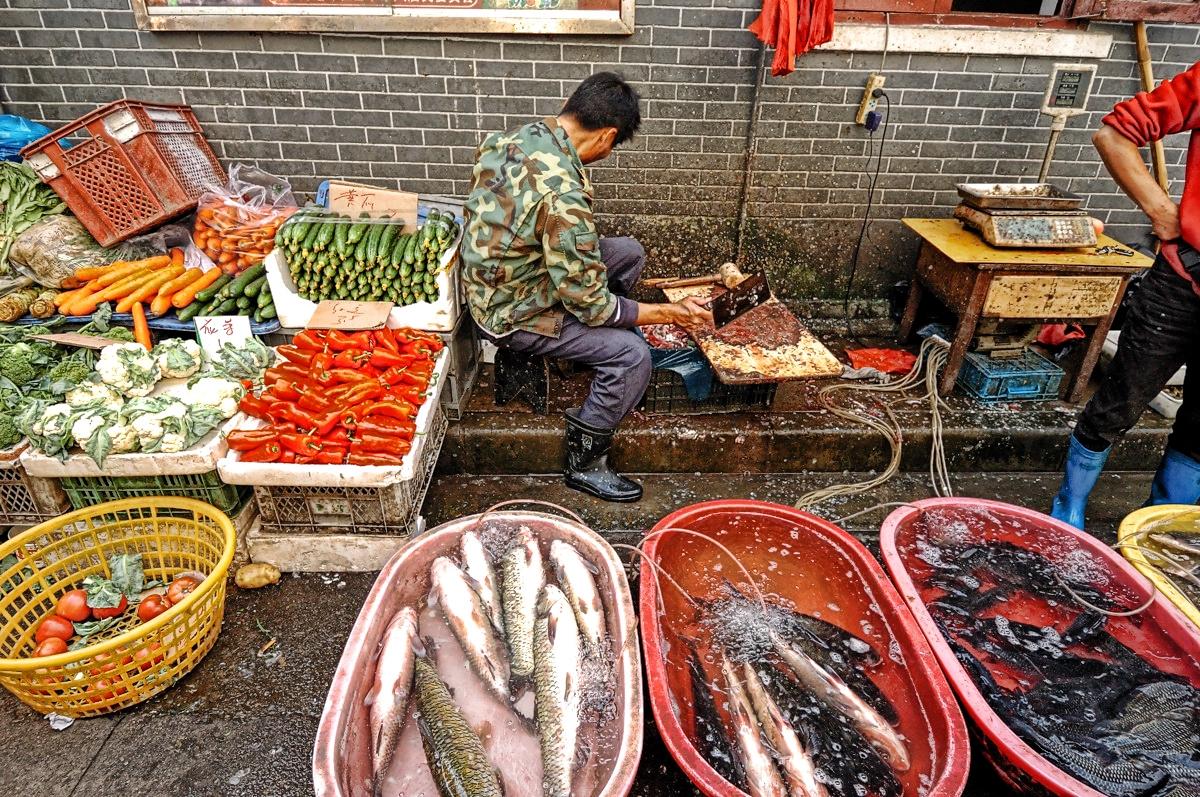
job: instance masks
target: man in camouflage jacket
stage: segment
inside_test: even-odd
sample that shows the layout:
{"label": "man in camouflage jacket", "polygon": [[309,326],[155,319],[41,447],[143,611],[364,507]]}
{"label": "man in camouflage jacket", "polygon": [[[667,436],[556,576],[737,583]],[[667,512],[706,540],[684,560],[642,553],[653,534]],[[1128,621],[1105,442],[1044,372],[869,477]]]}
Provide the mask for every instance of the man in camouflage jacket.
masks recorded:
{"label": "man in camouflage jacket", "polygon": [[639,403],[651,376],[650,352],[636,326],[654,323],[700,324],[712,316],[696,299],[674,304],[641,304],[627,297],[645,264],[645,251],[633,237],[599,239],[592,215],[592,188],[583,166],[609,156],[614,146],[631,138],[640,123],[637,93],[615,73],[597,73],[579,85],[558,116],[533,122],[513,132],[489,135],[478,150],[471,191],[465,207],[466,227],[460,252],[469,308],[484,337],[500,346],[500,357],[555,357],[574,361],[596,369],[590,392],[582,407],[567,411],[567,456],[564,470],[568,485],[609,501],[638,501],[642,486],[613,472],[607,461],[616,425]]}

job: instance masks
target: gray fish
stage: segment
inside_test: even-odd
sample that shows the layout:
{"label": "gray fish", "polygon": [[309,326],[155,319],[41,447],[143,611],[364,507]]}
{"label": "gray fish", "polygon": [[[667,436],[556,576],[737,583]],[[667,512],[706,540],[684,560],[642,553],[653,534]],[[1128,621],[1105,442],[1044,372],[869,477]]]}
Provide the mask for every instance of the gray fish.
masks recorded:
{"label": "gray fish", "polygon": [[415,661],[415,694],[419,711],[417,721],[427,762],[440,795],[444,797],[503,797],[503,791],[496,771],[488,759],[481,741],[458,709],[448,689],[435,670],[422,654]]}
{"label": "gray fish", "polygon": [[533,649],[533,634],[538,600],[545,582],[544,566],[538,542],[532,531],[526,527],[521,527],[517,532],[515,544],[504,554],[501,564],[504,627],[511,655],[511,672],[514,677],[527,678],[533,673],[534,666]]}
{"label": "gray fish", "polygon": [[910,766],[910,758],[905,744],[888,722],[836,676],[827,671],[811,658],[796,648],[776,638],[776,650],[787,666],[801,683],[819,700],[848,718],[857,730],[885,756],[892,767],[897,771],[906,771]]}
{"label": "gray fish", "polygon": [[370,695],[369,724],[372,741],[372,759],[376,793],[378,793],[384,777],[391,763],[403,726],[412,685],[414,662],[414,644],[417,638],[417,615],[414,609],[406,607],[396,613],[383,633],[382,646],[377,659],[373,687]]}
{"label": "gray fish", "polygon": [[464,652],[469,663],[491,691],[503,700],[510,699],[509,680],[509,668],[503,642],[488,617],[486,608],[467,576],[447,557],[438,557],[431,568],[433,602],[439,605]]}
{"label": "gray fish", "polygon": [[554,540],[550,546],[549,557],[560,585],[574,611],[580,632],[590,651],[598,650],[605,635],[605,619],[602,600],[594,580],[594,568],[573,545],[561,540]]}
{"label": "gray fish", "polygon": [[743,684],[763,732],[774,751],[786,777],[789,797],[827,797],[828,792],[816,777],[816,765],[791,724],[766,690],[752,666],[745,662],[742,666],[744,680]]}
{"label": "gray fish", "polygon": [[579,673],[581,661],[581,641],[574,613],[565,595],[555,585],[547,585],[538,604],[534,632],[534,684],[536,700],[535,716],[541,744],[543,767],[543,797],[569,797],[580,721]]}
{"label": "gray fish", "polygon": [[473,583],[486,609],[493,625],[502,634],[504,630],[503,611],[498,586],[498,579],[486,549],[478,533],[470,529],[460,537],[460,548],[463,570]]}
{"label": "gray fish", "polygon": [[788,793],[767,747],[764,743],[747,694],[739,680],[734,665],[722,656],[722,670],[728,690],[728,704],[750,791],[751,797],[787,797]]}

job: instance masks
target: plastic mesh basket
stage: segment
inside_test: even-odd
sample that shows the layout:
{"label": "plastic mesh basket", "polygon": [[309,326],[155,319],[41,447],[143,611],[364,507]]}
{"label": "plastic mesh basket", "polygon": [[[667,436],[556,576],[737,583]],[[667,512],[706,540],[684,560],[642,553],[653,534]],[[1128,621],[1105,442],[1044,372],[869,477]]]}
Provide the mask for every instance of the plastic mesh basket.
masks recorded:
{"label": "plastic mesh basket", "polygon": [[17,447],[10,459],[0,459],[0,525],[23,525],[39,523],[65,512],[70,506],[62,488],[56,480],[29,476],[19,462],[18,457],[22,447]]}
{"label": "plastic mesh basket", "polygon": [[704,401],[694,401],[689,398],[683,379],[673,371],[665,369],[655,369],[639,409],[646,413],[699,414],[762,410],[769,409],[776,393],[777,385],[773,383],[742,385],[727,385],[714,378],[709,396]]}
{"label": "plastic mesh basket", "polygon": [[250,491],[222,482],[216,470],[199,474],[170,475],[135,477],[66,477],[61,480],[62,487],[74,509],[83,509],[103,502],[133,498],[168,496],[196,499],[211,504],[224,512],[232,512]]}
{"label": "plastic mesh basket", "polygon": [[[13,555],[12,564],[0,571],[0,684],[35,711],[75,717],[97,716],[131,706],[160,693],[192,670],[216,642],[223,615],[227,574],[235,549],[235,530],[229,518],[210,505],[185,499],[160,498],[114,502],[71,513],[31,528],[0,547],[0,560]],[[141,624],[133,611],[127,611],[116,625],[96,635],[92,643],[78,650],[47,657],[31,658],[37,625],[53,611],[58,598],[68,590],[80,587],[87,575],[109,576],[107,560],[113,553],[140,553],[147,578],[167,582],[180,573],[197,570],[207,576],[193,592],[155,619]]]}
{"label": "plastic mesh basket", "polygon": [[[21,153],[46,183],[50,185],[100,244],[107,246],[150,229],[193,208],[208,186],[225,184],[226,174],[206,140],[189,105],[165,105],[126,100],[107,104],[23,148]],[[59,141],[65,138],[72,144],[65,150]]]}

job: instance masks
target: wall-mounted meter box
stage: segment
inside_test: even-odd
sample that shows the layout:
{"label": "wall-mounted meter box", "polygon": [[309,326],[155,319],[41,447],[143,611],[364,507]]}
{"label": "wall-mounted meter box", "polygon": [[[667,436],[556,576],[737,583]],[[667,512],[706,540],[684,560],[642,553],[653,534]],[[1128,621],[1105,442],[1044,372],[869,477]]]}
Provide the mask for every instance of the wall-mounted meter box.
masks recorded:
{"label": "wall-mounted meter box", "polygon": [[1053,68],[1050,81],[1041,109],[1042,113],[1057,116],[1070,116],[1085,113],[1095,79],[1097,65],[1085,64],[1056,64]]}

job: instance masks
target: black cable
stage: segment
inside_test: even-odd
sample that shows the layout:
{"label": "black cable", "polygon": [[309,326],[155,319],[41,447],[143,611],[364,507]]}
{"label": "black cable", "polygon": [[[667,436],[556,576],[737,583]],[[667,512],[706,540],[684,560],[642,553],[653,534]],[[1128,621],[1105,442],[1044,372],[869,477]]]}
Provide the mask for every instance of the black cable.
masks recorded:
{"label": "black cable", "polygon": [[876,158],[875,169],[868,188],[867,201],[859,234],[852,255],[843,306],[846,319],[847,337],[854,338],[851,327],[851,316],[849,310],[849,301],[855,276],[859,263],[861,250],[868,226],[877,182],[880,174],[883,154],[887,139],[890,110],[890,97],[880,89],[878,96],[884,100],[885,106],[880,144],[877,153],[874,149],[874,133],[871,134],[871,153],[868,157],[867,169],[870,169],[870,159],[873,154]]}

